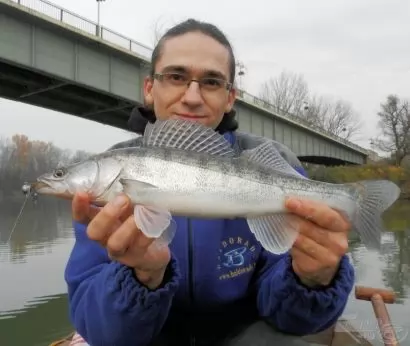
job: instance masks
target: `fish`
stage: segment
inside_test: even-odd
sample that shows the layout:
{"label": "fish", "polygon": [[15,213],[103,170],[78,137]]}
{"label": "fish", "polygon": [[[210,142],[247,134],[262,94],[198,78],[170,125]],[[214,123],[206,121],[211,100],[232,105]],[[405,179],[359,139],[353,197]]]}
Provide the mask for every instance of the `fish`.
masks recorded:
{"label": "fish", "polygon": [[220,134],[213,129],[192,121],[182,119],[157,120],[147,125],[139,146],[109,150],[80,161],[41,175],[31,186],[36,193],[71,199],[77,191],[87,192],[94,203],[103,206],[120,193],[126,194],[135,206],[140,205],[167,211],[173,216],[179,216],[209,219],[221,218],[230,219],[244,218],[255,237],[266,251],[276,254],[282,254],[291,248],[299,233],[300,218],[285,209],[285,200],[289,197],[319,201],[340,212],[349,220],[352,230],[358,233],[366,247],[370,249],[380,249],[383,228],[382,213],[398,199],[401,189],[389,180],[365,180],[352,183],[336,184],[308,179],[295,170],[282,156],[272,141],[268,140],[254,148],[239,152]]}

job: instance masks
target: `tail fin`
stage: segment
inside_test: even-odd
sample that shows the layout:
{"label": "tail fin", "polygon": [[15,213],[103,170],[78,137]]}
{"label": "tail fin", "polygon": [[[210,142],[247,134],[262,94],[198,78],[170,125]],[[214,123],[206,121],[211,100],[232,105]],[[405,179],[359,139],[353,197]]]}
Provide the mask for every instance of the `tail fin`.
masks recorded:
{"label": "tail fin", "polygon": [[384,230],[382,218],[382,213],[392,205],[398,198],[400,194],[400,189],[397,185],[390,181],[384,180],[373,180],[369,181],[360,181],[353,184],[359,191],[361,198],[357,212],[353,220],[353,228],[360,236],[365,246],[370,249],[379,249],[381,244],[381,235]]}

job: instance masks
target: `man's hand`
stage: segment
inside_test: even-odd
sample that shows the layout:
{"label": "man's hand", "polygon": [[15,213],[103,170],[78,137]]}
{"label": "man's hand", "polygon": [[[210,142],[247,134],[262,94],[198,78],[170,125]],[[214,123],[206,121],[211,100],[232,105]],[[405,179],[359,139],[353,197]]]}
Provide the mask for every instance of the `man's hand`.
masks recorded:
{"label": "man's hand", "polygon": [[291,250],[292,262],[293,270],[300,279],[302,283],[309,287],[322,286],[330,284],[338,270],[340,261],[342,257],[348,250],[348,233],[350,229],[350,224],[338,212],[323,204],[318,202],[303,200],[292,199],[287,200],[286,205],[287,209],[294,214],[301,217],[299,228],[300,233]]}
{"label": "man's hand", "polygon": [[128,197],[124,195],[117,196],[114,200],[109,203],[102,208],[91,206],[87,194],[79,193],[74,198],[72,204],[73,219],[84,224],[88,224],[87,230],[87,234],[90,239],[96,241],[106,248],[110,257],[119,262],[134,269],[136,276],[141,283],[151,289],[155,289],[162,283],[165,270],[170,260],[170,251],[167,246],[163,247],[150,246],[155,239],[146,237],[138,228],[134,220],[133,212],[133,208]]}

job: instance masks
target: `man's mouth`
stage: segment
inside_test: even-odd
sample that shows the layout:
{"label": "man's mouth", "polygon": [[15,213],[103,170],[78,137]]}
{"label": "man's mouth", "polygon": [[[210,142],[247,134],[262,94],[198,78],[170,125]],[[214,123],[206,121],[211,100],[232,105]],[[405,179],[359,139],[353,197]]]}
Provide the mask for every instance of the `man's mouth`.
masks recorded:
{"label": "man's mouth", "polygon": [[188,119],[194,119],[192,120],[199,119],[203,119],[207,117],[203,115],[199,115],[187,113],[176,113],[177,116],[180,117]]}

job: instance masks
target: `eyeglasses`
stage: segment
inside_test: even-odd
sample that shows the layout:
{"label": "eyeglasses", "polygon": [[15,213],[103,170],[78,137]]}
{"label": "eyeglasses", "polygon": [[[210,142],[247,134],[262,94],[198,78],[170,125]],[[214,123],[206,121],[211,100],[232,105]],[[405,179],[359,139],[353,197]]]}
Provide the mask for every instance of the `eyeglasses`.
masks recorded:
{"label": "eyeglasses", "polygon": [[164,74],[157,73],[152,76],[159,81],[166,83],[167,86],[174,86],[176,87],[189,86],[191,82],[197,82],[202,90],[211,91],[217,91],[223,89],[229,90],[232,88],[232,84],[223,79],[211,77],[206,77],[198,79],[191,79],[188,75],[181,73],[173,72],[168,73],[162,73]]}

